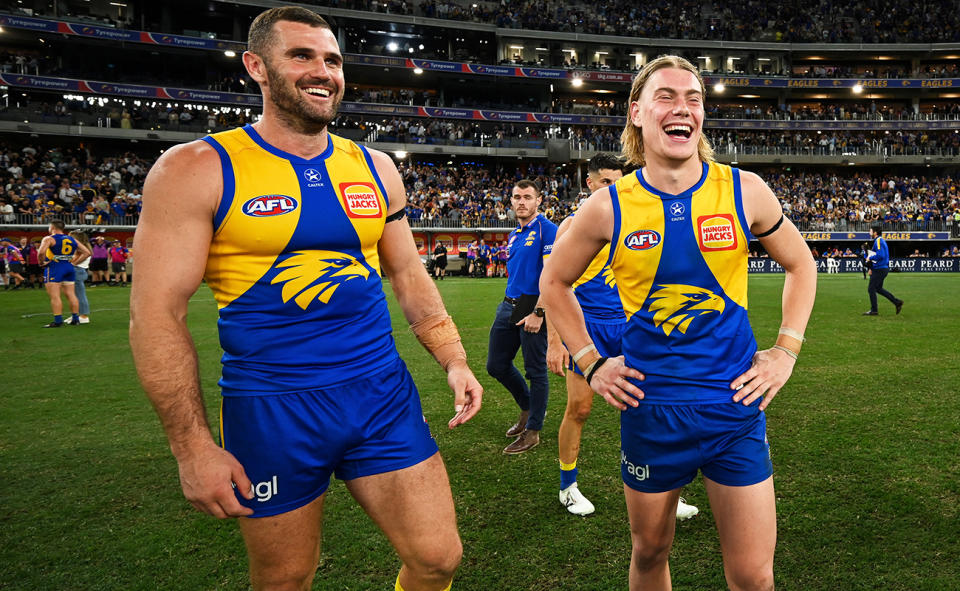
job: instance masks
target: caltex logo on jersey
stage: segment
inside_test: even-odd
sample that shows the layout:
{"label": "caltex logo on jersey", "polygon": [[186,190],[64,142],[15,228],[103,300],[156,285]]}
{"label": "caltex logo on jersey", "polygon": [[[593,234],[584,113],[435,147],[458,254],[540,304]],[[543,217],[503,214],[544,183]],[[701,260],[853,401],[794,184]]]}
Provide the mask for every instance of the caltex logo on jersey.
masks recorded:
{"label": "caltex logo on jersey", "polygon": [[698,236],[701,251],[712,251],[733,250],[737,248],[737,239],[734,221],[732,214],[712,214],[714,215],[701,216],[697,218]]}
{"label": "caltex logo on jersey", "polygon": [[381,204],[374,187],[371,183],[355,182],[351,183],[340,183],[339,190],[348,217],[355,218],[376,218],[382,215]]}
{"label": "caltex logo on jersey", "polygon": [[256,217],[271,217],[285,214],[295,210],[299,204],[294,198],[284,195],[262,195],[246,201],[242,208],[243,213],[249,216]]}
{"label": "caltex logo on jersey", "polygon": [[661,235],[657,232],[653,230],[638,230],[628,235],[624,240],[624,245],[631,250],[646,250],[658,246],[661,241]]}

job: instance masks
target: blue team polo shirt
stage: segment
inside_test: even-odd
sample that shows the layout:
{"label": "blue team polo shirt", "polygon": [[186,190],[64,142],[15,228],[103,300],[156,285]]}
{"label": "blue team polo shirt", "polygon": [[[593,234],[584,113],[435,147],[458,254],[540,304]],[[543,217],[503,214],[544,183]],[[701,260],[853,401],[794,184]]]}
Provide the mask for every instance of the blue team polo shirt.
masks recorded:
{"label": "blue team polo shirt", "polygon": [[525,226],[520,226],[510,233],[508,245],[508,256],[507,263],[508,279],[505,296],[512,298],[518,298],[523,295],[539,295],[539,279],[543,268],[544,260],[551,252],[557,231],[557,226],[540,213]]}
{"label": "blue team polo shirt", "polygon": [[889,269],[889,251],[886,241],[881,237],[877,237],[874,241],[873,249],[875,253],[871,258],[873,262],[873,268],[878,269]]}

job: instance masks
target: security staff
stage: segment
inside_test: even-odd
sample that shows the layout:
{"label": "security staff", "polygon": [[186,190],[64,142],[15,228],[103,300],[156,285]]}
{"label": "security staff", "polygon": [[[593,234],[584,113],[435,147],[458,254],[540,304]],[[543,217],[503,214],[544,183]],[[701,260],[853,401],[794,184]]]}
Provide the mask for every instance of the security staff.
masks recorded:
{"label": "security staff", "polygon": [[870,268],[870,280],[868,286],[868,293],[870,298],[871,308],[862,314],[868,316],[878,316],[877,294],[882,295],[893,303],[897,314],[901,312],[903,305],[903,301],[897,298],[890,292],[884,289],[883,284],[889,270],[889,251],[886,242],[882,237],[882,230],[880,226],[873,226],[870,231],[874,241],[872,247],[867,253],[865,258]]}

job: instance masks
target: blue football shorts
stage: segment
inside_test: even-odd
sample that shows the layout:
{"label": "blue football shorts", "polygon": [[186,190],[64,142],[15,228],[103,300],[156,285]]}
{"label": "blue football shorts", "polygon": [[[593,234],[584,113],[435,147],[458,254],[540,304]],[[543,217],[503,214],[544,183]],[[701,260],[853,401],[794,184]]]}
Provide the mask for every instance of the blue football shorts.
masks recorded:
{"label": "blue football shorts", "polygon": [[[588,321],[585,322],[588,334],[596,347],[599,354],[603,357],[616,357],[622,354],[622,336],[626,326],[625,322],[616,322],[612,324],[592,322]],[[577,375],[584,376],[582,372],[573,362],[571,353],[568,365],[568,369],[573,371]]]}
{"label": "blue football shorts", "polygon": [[735,402],[686,405],[662,405],[642,402],[637,408],[629,407],[621,413],[621,472],[624,483],[635,490],[654,493],[674,490],[692,482],[699,469],[706,478],[726,486],[748,486],[766,480],[773,472],[766,432],[765,413],[759,410],[760,398],[748,407]]}
{"label": "blue football shorts", "polygon": [[75,283],[75,271],[73,265],[68,261],[53,261],[44,266],[44,281],[47,283]]}
{"label": "blue football shorts", "polygon": [[369,378],[318,390],[296,393],[249,396],[223,396],[221,407],[221,445],[238,459],[254,486],[254,500],[248,500],[236,494],[240,503],[254,510],[252,517],[266,517],[290,511],[305,505],[325,493],[332,474],[343,481],[411,467],[433,456],[439,450],[422,413],[418,391],[403,361],[398,359],[396,364]]}

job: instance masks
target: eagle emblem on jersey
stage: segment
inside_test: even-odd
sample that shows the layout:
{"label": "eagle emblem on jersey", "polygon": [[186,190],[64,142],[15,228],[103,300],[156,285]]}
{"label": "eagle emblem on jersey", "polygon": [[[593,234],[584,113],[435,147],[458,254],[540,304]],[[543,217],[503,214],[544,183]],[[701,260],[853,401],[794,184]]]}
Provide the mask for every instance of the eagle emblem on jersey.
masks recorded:
{"label": "eagle emblem on jersey", "polygon": [[614,289],[616,288],[616,281],[612,270],[609,266],[605,266],[602,270],[602,275],[604,283],[607,287]]}
{"label": "eagle emblem on jersey", "polygon": [[695,318],[714,312],[722,314],[725,307],[724,299],[705,288],[681,284],[656,285],[656,291],[651,294],[649,298],[648,310],[654,313],[653,320],[655,325],[661,328],[668,337],[676,329],[685,334],[688,327]]}
{"label": "eagle emblem on jersey", "polygon": [[367,279],[370,271],[351,255],[335,251],[319,250],[294,251],[291,256],[275,266],[284,269],[272,279],[271,284],[283,283],[282,298],[285,303],[293,299],[298,306],[305,310],[315,299],[327,304],[339,286],[345,282],[357,278]]}

